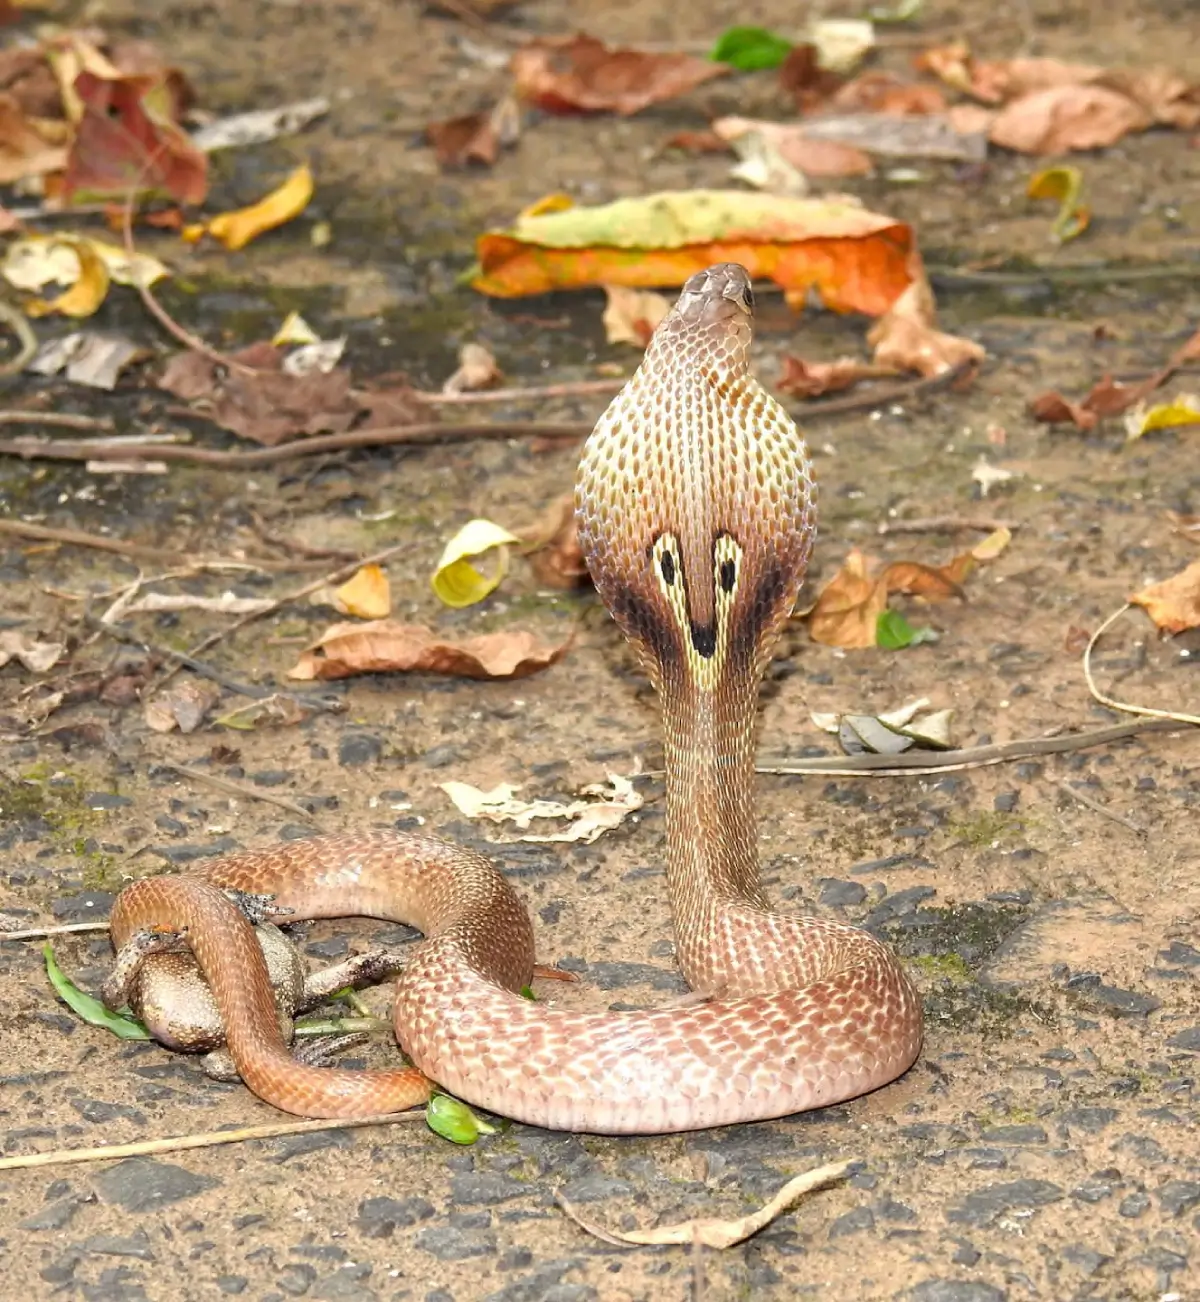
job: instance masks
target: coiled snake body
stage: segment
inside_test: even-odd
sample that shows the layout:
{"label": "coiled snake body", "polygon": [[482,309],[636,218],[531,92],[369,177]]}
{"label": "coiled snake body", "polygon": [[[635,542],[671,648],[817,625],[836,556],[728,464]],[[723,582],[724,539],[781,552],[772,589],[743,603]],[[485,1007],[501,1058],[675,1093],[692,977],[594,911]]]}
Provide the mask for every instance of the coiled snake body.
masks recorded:
{"label": "coiled snake body", "polygon": [[[662,701],[667,783],[667,875],[680,967],[701,1003],[636,1012],[575,1012],[531,1002],[516,994],[531,979],[535,947],[526,909],[499,871],[480,855],[431,838],[384,833],[329,837],[231,856],[183,876],[142,879],[122,892],[111,919],[115,945],[146,928],[183,930],[224,1016],[230,1050],[248,1087],[279,1108],[303,1115],[338,1117],[400,1110],[426,1098],[429,1078],[467,1101],[524,1122],[562,1130],[619,1133],[671,1132],[774,1117],[838,1102],[883,1085],[907,1069],[921,1048],[922,1018],[917,994],[888,948],[863,931],[833,922],[772,912],[759,885],[753,794],[756,699],[761,676],[802,581],[815,529],[814,491],[806,448],[790,418],[748,373],[753,301],[745,270],[725,263],[693,276],[653,338],[637,372],[599,421],[583,452],[576,494],[580,540],[598,590],[648,671]],[[252,927],[220,888],[271,894],[295,919],[356,914],[404,920],[424,932],[396,986],[396,1037],[419,1071],[360,1072],[302,1066],[287,1052]]]}

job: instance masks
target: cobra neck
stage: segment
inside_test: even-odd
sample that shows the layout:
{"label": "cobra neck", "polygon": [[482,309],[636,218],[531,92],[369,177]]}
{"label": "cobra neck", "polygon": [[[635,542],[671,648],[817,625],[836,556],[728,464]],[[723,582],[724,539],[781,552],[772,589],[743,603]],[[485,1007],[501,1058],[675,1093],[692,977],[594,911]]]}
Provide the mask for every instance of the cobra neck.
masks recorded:
{"label": "cobra neck", "polygon": [[766,904],[760,888],[753,792],[756,739],[755,712],[758,684],[727,676],[717,692],[670,685],[662,692],[667,795],[668,881],[672,909],[678,924],[681,919],[701,921],[728,900]]}

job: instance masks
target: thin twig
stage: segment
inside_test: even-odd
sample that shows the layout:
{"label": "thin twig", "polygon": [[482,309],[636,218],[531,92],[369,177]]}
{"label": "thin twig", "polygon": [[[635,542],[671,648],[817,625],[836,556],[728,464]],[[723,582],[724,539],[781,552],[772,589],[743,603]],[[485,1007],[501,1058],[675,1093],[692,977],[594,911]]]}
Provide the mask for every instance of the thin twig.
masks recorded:
{"label": "thin twig", "polygon": [[217,789],[240,798],[272,804],[312,823],[319,821],[312,812],[292,801],[268,791],[248,786],[203,770],[170,761],[164,761],[163,765],[186,777],[203,782]]}
{"label": "thin twig", "polygon": [[1176,725],[1163,719],[1118,724],[1112,727],[1058,737],[1025,739],[1002,744],[974,747],[942,752],[911,751],[898,755],[867,754],[858,756],[821,758],[794,765],[756,767],[757,773],[785,776],[922,776],[994,765],[1038,756],[1071,752],[1107,744],[1145,733],[1175,730]]}
{"label": "thin twig", "polygon": [[434,391],[417,391],[415,396],[430,405],[475,405],[559,398],[618,392],[627,382],[627,378],[620,378],[560,383],[543,386],[514,387],[453,393]]}
{"label": "thin twig", "polygon": [[1126,603],[1102,623],[1090,639],[1083,653],[1082,666],[1087,685],[1093,697],[1104,705],[1117,710],[1159,720],[1172,720],[1178,723],[1200,725],[1200,716],[1148,707],[1119,701],[1103,693],[1096,685],[1091,668],[1091,657],[1093,649],[1102,635],[1131,607],[1131,603]]}
{"label": "thin twig", "polygon": [[430,445],[459,443],[468,441],[528,437],[551,439],[582,439],[592,431],[593,421],[559,422],[515,421],[473,424],[443,424],[435,422],[367,429],[302,439],[272,447],[233,451],[166,444],[115,447],[105,441],[77,441],[22,438],[0,441],[0,453],[31,459],[82,461],[95,460],[156,460],[233,469],[252,469],[319,454],[390,445]]}
{"label": "thin twig", "polygon": [[0,425],[7,424],[33,423],[54,427],[82,430],[93,430],[110,429],[114,428],[112,419],[65,413],[43,412],[28,410],[0,410]]}
{"label": "thin twig", "polygon": [[0,376],[9,376],[19,374],[37,353],[38,341],[26,317],[10,304],[0,300],[0,321],[8,325],[17,338],[19,347],[15,355],[0,364]]}
{"label": "thin twig", "polygon": [[64,934],[108,931],[110,925],[106,921],[63,924],[50,927],[25,929],[14,931],[0,930],[0,941],[9,941],[42,939]]}
{"label": "thin twig", "polygon": [[991,517],[978,517],[968,518],[952,515],[892,520],[880,524],[876,531],[881,535],[908,533],[974,531],[987,533],[1004,528],[1015,531],[1021,527],[1018,523]]}
{"label": "thin twig", "polygon": [[0,1170],[20,1169],[53,1165],[74,1164],[210,1147],[261,1139],[269,1139],[297,1134],[403,1123],[423,1120],[425,1114],[422,1110],[355,1118],[285,1122],[245,1127],[236,1130],[205,1132],[170,1138],[140,1141],[127,1144],[61,1150],[0,1159]]}
{"label": "thin twig", "polygon": [[1140,836],[1146,836],[1146,829],[1129,819],[1111,810],[1072,786],[1066,780],[1059,780],[1055,785],[1061,790],[1095,813],[1122,825]]}
{"label": "thin twig", "polygon": [[148,655],[167,661],[172,661],[234,693],[256,700],[263,700],[276,695],[284,695],[302,707],[339,713],[344,709],[340,701],[328,701],[315,696],[301,696],[291,693],[280,693],[275,689],[245,683],[188,654],[150,642],[120,627],[101,618],[85,607],[83,618],[87,626],[105,634],[124,644],[134,646]]}
{"label": "thin twig", "polygon": [[39,541],[51,542],[97,550],[130,557],[153,556],[161,560],[165,554],[161,547],[144,546],[122,540],[96,535],[77,530],[52,528],[21,521],[0,520],[0,532]]}
{"label": "thin twig", "polygon": [[[215,364],[246,375],[254,374],[254,369],[212,348],[173,319],[156,299],[149,286],[134,270],[134,285],[146,309],[170,335],[185,346]],[[133,239],[133,212],[141,182],[166,146],[160,146],[149,158],[127,192],[122,215],[123,243],[132,267],[137,266],[135,245]]]}

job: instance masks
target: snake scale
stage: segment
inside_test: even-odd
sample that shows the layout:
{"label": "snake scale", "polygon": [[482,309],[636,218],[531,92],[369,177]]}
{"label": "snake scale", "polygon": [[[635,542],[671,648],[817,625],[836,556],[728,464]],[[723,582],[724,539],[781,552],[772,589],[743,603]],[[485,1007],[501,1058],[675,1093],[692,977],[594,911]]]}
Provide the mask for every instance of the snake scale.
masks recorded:
{"label": "snake scale", "polygon": [[[815,533],[815,492],[807,449],[792,420],[749,372],[754,303],[747,273],[737,264],[721,264],[692,276],[652,339],[637,371],[598,422],[583,451],[575,497],[580,541],[598,591],[646,669],[661,699],[666,769],[667,877],[679,965],[698,998],[689,1005],[628,1012],[569,1011],[519,997],[533,973],[534,934],[524,905],[498,869],[481,855],[432,838],[374,831],[320,838],[229,856],[183,875],[140,879],[120,894],[111,922],[115,945],[149,931],[183,931],[224,1017],[230,1051],[249,1089],[282,1110],[308,1116],[339,1117],[401,1110],[427,1098],[430,1080],[469,1102],[523,1122],[560,1130],[608,1133],[665,1133],[775,1117],[842,1101],[886,1084],[910,1067],[921,1047],[922,1015],[918,995],[888,947],[864,931],[832,921],[772,911],[760,886],[753,796],[756,706],[760,680],[803,578]],[[404,921],[424,932],[396,985],[395,1035],[416,1068],[386,1072],[311,1067],[295,1062],[285,1044],[254,930],[222,888],[270,895],[295,919],[359,914]]]}

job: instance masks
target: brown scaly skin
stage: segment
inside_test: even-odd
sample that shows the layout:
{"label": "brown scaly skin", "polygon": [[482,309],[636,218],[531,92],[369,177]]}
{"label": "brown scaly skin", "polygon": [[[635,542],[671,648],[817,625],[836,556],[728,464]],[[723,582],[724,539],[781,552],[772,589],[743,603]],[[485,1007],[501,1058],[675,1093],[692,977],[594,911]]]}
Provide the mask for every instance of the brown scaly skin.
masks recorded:
{"label": "brown scaly skin", "polygon": [[662,699],[667,777],[668,882],[681,968],[692,987],[711,998],[699,1005],[625,1013],[575,1013],[524,1000],[516,994],[532,972],[533,936],[525,908],[494,866],[471,852],[431,839],[377,833],[300,842],[216,862],[196,875],[140,881],[123,892],[112,917],[115,943],[142,926],[183,927],[226,1018],[230,1049],[248,1086],[279,1107],[306,1115],[346,1116],[410,1106],[427,1086],[416,1073],[356,1073],[298,1067],[286,1056],[257,947],[227,917],[237,909],[208,883],[276,896],[295,918],[359,913],[407,921],[426,932],[396,986],[395,1023],[400,1043],[421,1071],[464,1099],[516,1119],[556,1129],[617,1133],[670,1132],[772,1117],[835,1103],[883,1085],[906,1070],[921,1049],[922,1019],[918,995],[889,950],[867,933],[829,921],[771,912],[759,883],[753,803],[754,713],[760,679],[802,580],[815,530],[814,492],[807,450],[791,419],[748,373],[753,303],[745,270],[728,263],[693,276],[653,338],[640,368],[601,419],[583,451],[576,500],[581,542],[598,590],[643,661]]}

